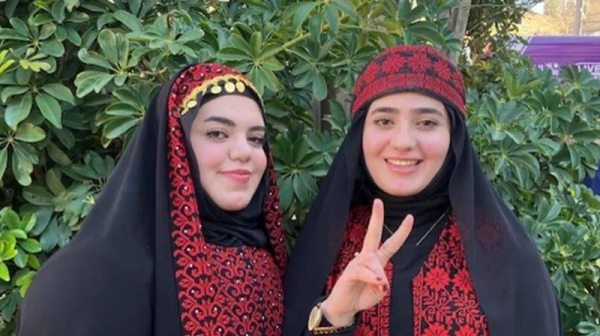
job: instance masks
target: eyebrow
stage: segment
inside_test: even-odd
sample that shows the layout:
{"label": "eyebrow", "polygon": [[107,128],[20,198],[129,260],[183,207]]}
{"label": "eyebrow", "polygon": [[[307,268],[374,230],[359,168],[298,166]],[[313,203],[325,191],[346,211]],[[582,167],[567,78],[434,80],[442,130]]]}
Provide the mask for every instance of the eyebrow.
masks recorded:
{"label": "eyebrow", "polygon": [[[444,116],[443,112],[435,108],[429,107],[421,107],[413,109],[410,111],[420,114],[436,114],[440,116]],[[398,108],[387,106],[381,106],[371,111],[371,114],[380,113],[400,114],[400,111]]]}
{"label": "eyebrow", "polygon": [[[227,118],[215,116],[211,116],[204,120],[204,122],[209,122],[211,121],[223,124],[230,127],[235,127],[236,123],[232,120]],[[261,125],[256,125],[258,126],[251,126],[248,131],[262,131],[266,132],[267,131],[266,127]]]}

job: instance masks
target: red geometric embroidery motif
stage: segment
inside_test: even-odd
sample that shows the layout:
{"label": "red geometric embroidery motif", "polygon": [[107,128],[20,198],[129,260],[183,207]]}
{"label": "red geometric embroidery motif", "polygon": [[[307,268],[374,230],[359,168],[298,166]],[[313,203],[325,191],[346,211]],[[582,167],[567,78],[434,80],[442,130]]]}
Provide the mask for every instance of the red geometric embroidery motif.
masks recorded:
{"label": "red geometric embroidery motif", "polygon": [[267,168],[271,185],[264,208],[266,226],[270,244],[269,248],[233,247],[223,248],[205,242],[202,233],[192,177],[184,143],[184,135],[179,116],[179,107],[184,97],[203,81],[227,74],[240,75],[233,70],[219,65],[198,65],[185,70],[173,84],[168,103],[167,139],[169,168],[172,240],[174,245],[173,254],[176,265],[175,274],[181,311],[180,316],[185,335],[280,335],[283,312],[282,276],[287,260],[287,256],[272,159],[269,155]]}
{"label": "red geometric embroidery motif", "polygon": [[[414,336],[489,336],[487,322],[477,299],[467,268],[464,250],[455,220],[451,215],[451,222],[443,231],[424,265],[413,281],[413,296]],[[347,227],[340,250],[333,268],[326,282],[326,291],[329,293],[356,251],[360,251],[370,216],[370,207],[356,207],[350,213]],[[390,297],[388,293],[378,305],[361,313],[361,319],[354,334],[369,336],[390,336]],[[393,266],[391,262],[386,265],[385,270],[388,280],[392,284]]]}
{"label": "red geometric embroidery motif", "polygon": [[[355,207],[349,215],[348,224],[337,259],[326,283],[326,291],[329,293],[347,265],[354,257],[354,253],[361,250],[369,219],[371,208],[366,207]],[[361,312],[360,321],[354,335],[375,336],[389,336],[390,298],[389,292],[380,303],[370,309]],[[391,284],[393,269],[392,263],[388,263],[384,269]]]}
{"label": "red geometric embroidery motif", "polygon": [[453,217],[450,224],[442,232],[438,241],[418,274],[413,280],[414,336],[449,336],[453,335],[468,336],[489,336],[486,319],[478,300],[468,272],[464,249],[458,229]]}
{"label": "red geometric embroidery motif", "polygon": [[464,83],[458,69],[441,53],[430,46],[399,45],[388,49],[377,55],[367,66],[357,80],[353,93],[355,97],[352,107],[353,115],[372,101],[387,94],[400,91],[422,91],[438,97],[453,104],[462,114],[466,115],[466,107]]}

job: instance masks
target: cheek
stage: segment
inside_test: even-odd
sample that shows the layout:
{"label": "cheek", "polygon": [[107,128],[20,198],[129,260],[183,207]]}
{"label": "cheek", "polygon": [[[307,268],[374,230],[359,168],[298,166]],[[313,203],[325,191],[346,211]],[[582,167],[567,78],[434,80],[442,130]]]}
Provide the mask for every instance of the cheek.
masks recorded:
{"label": "cheek", "polygon": [[195,137],[190,139],[190,140],[195,157],[197,161],[198,168],[200,172],[203,172],[203,176],[209,173],[220,165],[223,161],[225,152],[223,148],[221,148],[220,144],[210,143],[199,137]]}
{"label": "cheek", "polygon": [[436,134],[425,137],[421,142],[421,148],[426,154],[428,157],[435,158],[443,162],[446,156],[450,146],[450,136],[449,132],[441,132]]}
{"label": "cheek", "polygon": [[366,163],[369,165],[371,160],[373,160],[382,152],[385,147],[388,140],[387,132],[375,130],[373,127],[365,127],[363,135],[362,143],[362,147]]}
{"label": "cheek", "polygon": [[253,160],[255,167],[257,173],[261,176],[263,175],[266,169],[267,163],[267,159],[266,154],[262,148],[261,149],[257,149],[253,156]]}

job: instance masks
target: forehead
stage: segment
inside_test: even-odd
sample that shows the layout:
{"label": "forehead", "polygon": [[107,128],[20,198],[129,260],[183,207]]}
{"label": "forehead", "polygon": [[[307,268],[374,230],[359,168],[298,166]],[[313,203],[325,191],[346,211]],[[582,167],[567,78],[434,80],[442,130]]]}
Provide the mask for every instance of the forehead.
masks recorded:
{"label": "forehead", "polygon": [[221,117],[226,118],[238,124],[264,125],[264,120],[262,111],[257,102],[249,97],[233,94],[227,94],[213,99],[206,103],[201,105],[196,118],[195,122],[199,120],[203,121],[211,117]]}
{"label": "forehead", "polygon": [[441,112],[445,112],[445,105],[439,100],[430,96],[415,92],[402,92],[400,93],[395,93],[384,96],[373,101],[369,108],[369,112],[383,108],[389,108],[397,110],[400,112],[404,111],[408,112],[421,110],[424,109],[433,109],[438,110]]}

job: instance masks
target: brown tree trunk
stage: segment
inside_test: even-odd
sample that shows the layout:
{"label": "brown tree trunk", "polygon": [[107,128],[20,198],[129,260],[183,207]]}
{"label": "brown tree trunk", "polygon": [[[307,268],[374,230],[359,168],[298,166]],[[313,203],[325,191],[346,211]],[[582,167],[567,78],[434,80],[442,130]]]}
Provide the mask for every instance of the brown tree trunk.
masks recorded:
{"label": "brown tree trunk", "polygon": [[[464,39],[469,17],[469,13],[471,5],[471,0],[461,0],[458,6],[454,7],[451,13],[449,24],[450,28],[454,33],[459,40],[463,41]],[[458,52],[454,52],[449,55],[452,62],[456,64],[458,60],[460,53]]]}

